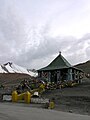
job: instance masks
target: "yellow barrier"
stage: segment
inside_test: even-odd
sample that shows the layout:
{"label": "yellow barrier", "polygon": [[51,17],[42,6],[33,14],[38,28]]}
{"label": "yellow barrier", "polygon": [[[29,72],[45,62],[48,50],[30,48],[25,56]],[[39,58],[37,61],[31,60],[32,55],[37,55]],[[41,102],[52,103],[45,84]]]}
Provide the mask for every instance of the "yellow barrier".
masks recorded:
{"label": "yellow barrier", "polygon": [[30,103],[31,99],[31,93],[27,91],[28,92],[23,93],[18,95],[17,91],[13,91],[12,94],[12,102],[18,102],[18,100],[24,100],[26,104],[27,103]]}
{"label": "yellow barrier", "polygon": [[25,94],[25,103],[30,103],[31,99],[31,93],[27,91]]}
{"label": "yellow barrier", "polygon": [[18,100],[18,95],[17,91],[13,91],[12,96],[12,102],[17,102]]}
{"label": "yellow barrier", "polygon": [[45,90],[45,85],[41,84],[38,90],[39,93],[43,93]]}
{"label": "yellow barrier", "polygon": [[41,94],[42,93],[45,91],[45,85],[41,84],[39,87],[39,88],[31,90],[30,92],[32,96],[34,93],[35,92],[37,92]]}
{"label": "yellow barrier", "polygon": [[33,96],[34,92],[38,92],[38,89],[33,89],[35,90],[31,90],[30,92]]}
{"label": "yellow barrier", "polygon": [[52,100],[49,104],[49,107],[47,108],[52,109],[55,107],[55,104]]}
{"label": "yellow barrier", "polygon": [[24,100],[25,98],[25,93],[22,93],[18,95],[18,100]]}

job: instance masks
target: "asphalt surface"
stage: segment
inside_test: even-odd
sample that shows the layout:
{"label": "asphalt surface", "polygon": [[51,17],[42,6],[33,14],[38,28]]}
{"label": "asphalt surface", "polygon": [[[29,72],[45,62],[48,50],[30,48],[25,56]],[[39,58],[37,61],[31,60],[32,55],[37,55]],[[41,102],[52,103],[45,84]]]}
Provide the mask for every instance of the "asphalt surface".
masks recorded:
{"label": "asphalt surface", "polygon": [[34,108],[29,106],[31,105],[26,105],[15,103],[0,103],[0,120],[90,120],[90,116],[86,115],[82,115],[70,113],[58,111],[45,109],[39,108]]}

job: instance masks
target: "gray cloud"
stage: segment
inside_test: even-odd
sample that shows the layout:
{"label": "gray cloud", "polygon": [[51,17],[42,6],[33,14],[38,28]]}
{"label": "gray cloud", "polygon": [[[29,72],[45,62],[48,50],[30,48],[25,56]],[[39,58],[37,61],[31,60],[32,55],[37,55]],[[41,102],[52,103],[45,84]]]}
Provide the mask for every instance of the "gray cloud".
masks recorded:
{"label": "gray cloud", "polygon": [[13,7],[9,4],[7,5],[5,4],[4,8],[0,8],[0,63],[4,63],[10,61],[14,62],[19,65],[29,68],[35,68],[37,69],[47,65],[57,56],[59,51],[62,51],[62,53],[66,59],[68,59],[71,64],[74,64],[85,61],[89,59],[90,59],[90,33],[87,34],[80,38],[79,39],[71,36],[59,37],[61,36],[53,37],[50,35],[49,34],[50,28],[49,23],[50,25],[50,22],[38,29],[36,25],[36,27],[32,27],[28,26],[24,18],[23,19],[19,13],[17,8],[11,8]]}
{"label": "gray cloud", "polygon": [[21,61],[23,60],[25,65],[28,67],[31,66],[29,67],[35,68],[39,68],[47,65],[57,56],[59,51],[61,50],[63,55],[68,59],[71,64],[74,64],[85,61],[89,59],[90,59],[89,55],[90,51],[90,43],[90,39],[86,39],[86,38],[84,39],[80,38],[82,39],[77,39],[71,36],[63,37],[56,37],[54,38],[45,33],[44,35],[44,32],[41,36],[42,39],[38,38],[36,39],[40,41],[39,42],[38,46],[35,46],[35,43],[33,47],[30,47],[28,51],[23,53],[21,56],[22,59],[19,58],[20,63],[24,63]]}

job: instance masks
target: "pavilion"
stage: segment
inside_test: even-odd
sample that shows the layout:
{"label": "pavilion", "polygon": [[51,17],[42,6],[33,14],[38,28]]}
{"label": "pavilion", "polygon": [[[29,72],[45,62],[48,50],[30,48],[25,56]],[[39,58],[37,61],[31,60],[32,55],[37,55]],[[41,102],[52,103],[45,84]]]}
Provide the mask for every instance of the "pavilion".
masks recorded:
{"label": "pavilion", "polygon": [[67,80],[65,81],[74,80],[80,80],[81,79],[83,75],[83,71],[77,68],[72,66],[61,54],[61,52],[59,52],[59,55],[47,66],[38,70],[38,74],[40,78],[41,77],[45,79],[49,82],[52,82],[57,83],[58,81],[62,81]]}

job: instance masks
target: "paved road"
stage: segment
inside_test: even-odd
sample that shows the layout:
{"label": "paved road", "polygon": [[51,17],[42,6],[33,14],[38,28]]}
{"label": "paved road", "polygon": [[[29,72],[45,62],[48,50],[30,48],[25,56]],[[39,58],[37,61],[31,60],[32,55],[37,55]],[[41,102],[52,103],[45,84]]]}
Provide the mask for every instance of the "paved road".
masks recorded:
{"label": "paved road", "polygon": [[0,103],[0,120],[90,120],[90,116],[86,115],[82,115],[69,113],[57,111],[52,110],[48,110],[39,108],[35,108],[31,107],[28,105],[19,104],[11,103]]}

